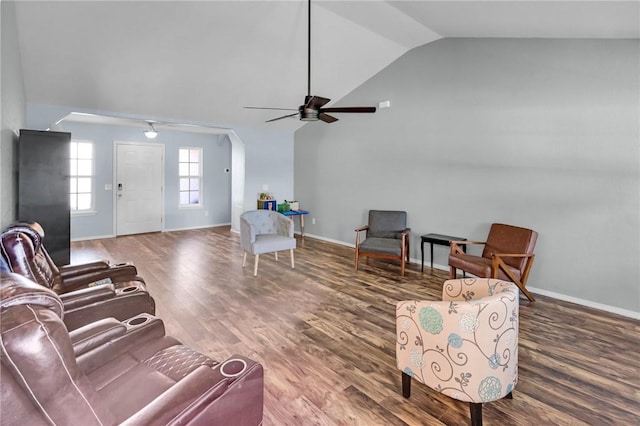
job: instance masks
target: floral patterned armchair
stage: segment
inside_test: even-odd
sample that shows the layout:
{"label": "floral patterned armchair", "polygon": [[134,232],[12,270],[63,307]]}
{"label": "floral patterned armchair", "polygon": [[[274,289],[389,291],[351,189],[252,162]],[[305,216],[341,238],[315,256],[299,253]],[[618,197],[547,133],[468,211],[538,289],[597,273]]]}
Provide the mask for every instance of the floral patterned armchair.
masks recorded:
{"label": "floral patterned armchair", "polygon": [[402,301],[397,303],[396,312],[397,339],[396,346],[397,367],[402,371],[402,392],[404,397],[409,398],[412,378],[452,398],[470,403],[471,425],[482,425],[482,404],[505,397],[510,398],[518,377],[519,290],[515,283],[489,278],[450,279],[444,283],[442,301]]}

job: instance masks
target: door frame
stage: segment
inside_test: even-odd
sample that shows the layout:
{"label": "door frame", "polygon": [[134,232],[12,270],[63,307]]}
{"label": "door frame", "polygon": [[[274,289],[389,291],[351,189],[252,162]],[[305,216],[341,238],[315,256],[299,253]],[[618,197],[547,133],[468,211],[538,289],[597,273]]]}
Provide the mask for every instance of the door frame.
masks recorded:
{"label": "door frame", "polygon": [[165,145],[161,143],[155,143],[131,141],[121,141],[113,140],[113,157],[112,198],[112,215],[113,219],[112,223],[113,235],[117,238],[117,180],[118,150],[118,145],[138,145],[160,147],[162,152],[161,165],[161,180],[162,188],[160,208],[161,222],[160,232],[164,232],[165,228],[165,195],[166,191],[165,176]]}

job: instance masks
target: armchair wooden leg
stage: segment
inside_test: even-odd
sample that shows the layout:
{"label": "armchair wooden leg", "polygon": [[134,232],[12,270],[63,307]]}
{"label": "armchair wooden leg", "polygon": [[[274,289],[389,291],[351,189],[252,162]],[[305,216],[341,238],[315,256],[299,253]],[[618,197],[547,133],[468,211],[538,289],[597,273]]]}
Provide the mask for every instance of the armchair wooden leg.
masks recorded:
{"label": "armchair wooden leg", "polygon": [[356,247],[355,254],[355,270],[356,272],[358,271],[359,255],[358,250]]}
{"label": "armchair wooden leg", "polygon": [[275,256],[275,260],[278,261],[278,252],[276,252],[278,251],[274,252]]}
{"label": "armchair wooden leg", "polygon": [[254,276],[257,276],[258,265],[259,261],[259,254],[257,254],[255,255],[254,268]]}
{"label": "armchair wooden leg", "polygon": [[295,268],[294,263],[294,250],[292,249],[290,249],[291,265],[292,269],[294,269]]}
{"label": "armchair wooden leg", "polygon": [[402,373],[402,393],[403,397],[408,398],[410,397],[411,391],[411,376],[403,372]]}
{"label": "armchair wooden leg", "polygon": [[242,265],[243,267],[246,266],[247,252],[245,251],[243,255],[243,260]]}
{"label": "armchair wooden leg", "polygon": [[449,279],[455,279],[457,273],[456,268],[452,267],[450,267],[450,270]]}
{"label": "armchair wooden leg", "polygon": [[532,302],[536,300],[535,299],[533,295],[525,288],[525,285],[518,281],[515,281],[515,283],[526,297],[527,297],[528,300]]}
{"label": "armchair wooden leg", "polygon": [[470,403],[470,407],[471,423],[472,426],[482,426],[482,403]]}

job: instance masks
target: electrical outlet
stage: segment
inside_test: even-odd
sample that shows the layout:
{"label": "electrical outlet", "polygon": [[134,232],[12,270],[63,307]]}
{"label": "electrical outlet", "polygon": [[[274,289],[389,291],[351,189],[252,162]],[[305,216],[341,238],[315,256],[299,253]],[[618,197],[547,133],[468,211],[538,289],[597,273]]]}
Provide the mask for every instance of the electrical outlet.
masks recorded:
{"label": "electrical outlet", "polygon": [[208,210],[205,210],[204,212],[204,216],[208,216],[209,214]]}
{"label": "electrical outlet", "polygon": [[314,218],[316,217],[312,218],[312,224],[315,225],[316,223],[316,218]]}

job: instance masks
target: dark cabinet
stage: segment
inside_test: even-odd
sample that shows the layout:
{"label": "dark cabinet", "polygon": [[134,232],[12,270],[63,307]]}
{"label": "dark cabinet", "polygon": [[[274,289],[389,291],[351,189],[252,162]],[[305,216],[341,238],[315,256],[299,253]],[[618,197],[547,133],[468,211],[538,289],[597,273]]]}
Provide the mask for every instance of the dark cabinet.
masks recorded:
{"label": "dark cabinet", "polygon": [[64,132],[38,131],[21,129],[18,146],[18,221],[35,221],[41,224],[45,232],[44,244],[52,259],[59,267],[70,263],[70,206],[69,202],[70,180],[70,148],[71,134]]}

